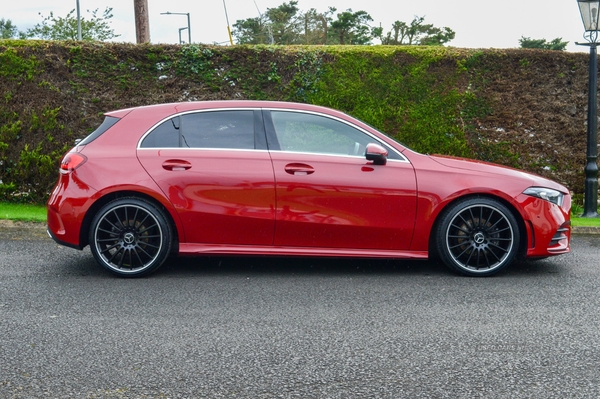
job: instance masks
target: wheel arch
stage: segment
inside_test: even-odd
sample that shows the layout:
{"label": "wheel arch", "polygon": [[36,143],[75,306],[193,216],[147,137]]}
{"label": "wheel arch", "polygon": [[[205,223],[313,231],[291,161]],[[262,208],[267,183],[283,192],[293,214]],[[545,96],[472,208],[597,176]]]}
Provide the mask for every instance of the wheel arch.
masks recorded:
{"label": "wheel arch", "polygon": [[525,224],[525,221],[522,215],[517,209],[514,204],[502,197],[491,194],[481,193],[476,193],[457,197],[443,205],[442,209],[438,212],[429,234],[428,250],[430,259],[437,259],[438,257],[435,240],[436,232],[445,214],[450,207],[460,201],[476,198],[486,198],[495,200],[507,207],[507,208],[515,218],[518,224],[520,237],[518,253],[518,257],[524,257],[527,251],[528,241],[528,230]]}
{"label": "wheel arch", "polygon": [[81,249],[89,244],[89,230],[94,217],[104,205],[114,200],[121,198],[130,197],[144,200],[151,203],[161,209],[164,213],[168,223],[170,224],[173,235],[174,243],[173,248],[174,252],[178,250],[179,236],[179,232],[173,216],[170,210],[162,203],[158,200],[150,195],[141,192],[129,190],[122,190],[109,193],[97,199],[88,209],[83,220],[80,231],[80,237]]}

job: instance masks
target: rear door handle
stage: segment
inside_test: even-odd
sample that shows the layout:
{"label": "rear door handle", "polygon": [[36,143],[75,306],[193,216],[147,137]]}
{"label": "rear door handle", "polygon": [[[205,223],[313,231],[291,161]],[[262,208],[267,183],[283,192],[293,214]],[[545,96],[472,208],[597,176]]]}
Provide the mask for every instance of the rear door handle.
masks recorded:
{"label": "rear door handle", "polygon": [[192,166],[188,161],[180,160],[168,160],[162,163],[162,165],[163,169],[173,171],[181,171],[190,169]]}
{"label": "rear door handle", "polygon": [[294,175],[308,175],[314,173],[314,168],[309,165],[300,163],[293,163],[286,165],[285,168],[286,173]]}

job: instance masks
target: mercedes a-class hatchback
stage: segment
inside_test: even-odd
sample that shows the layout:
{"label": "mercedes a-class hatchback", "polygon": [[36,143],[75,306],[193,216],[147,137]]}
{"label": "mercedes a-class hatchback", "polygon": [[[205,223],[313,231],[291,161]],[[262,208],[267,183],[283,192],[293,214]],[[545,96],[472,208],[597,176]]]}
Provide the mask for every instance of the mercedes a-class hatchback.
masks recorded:
{"label": "mercedes a-class hatchback", "polygon": [[567,189],[553,181],[517,170],[470,160],[418,154],[364,123],[338,111],[317,106],[279,102],[221,101],[163,104],[108,112],[101,126],[75,146],[61,161],[59,180],[48,202],[48,232],[58,243],[80,249],[89,245],[97,262],[115,275],[129,277],[146,275],[160,267],[170,255],[259,255],[420,259],[435,258],[464,275],[489,276],[511,264],[517,257],[540,258],[569,252],[571,199]]}

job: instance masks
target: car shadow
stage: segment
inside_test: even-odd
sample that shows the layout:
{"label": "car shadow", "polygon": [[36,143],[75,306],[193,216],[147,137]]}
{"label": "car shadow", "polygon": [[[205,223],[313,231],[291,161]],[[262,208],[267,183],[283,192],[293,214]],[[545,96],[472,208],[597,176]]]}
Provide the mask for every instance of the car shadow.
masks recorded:
{"label": "car shadow", "polygon": [[284,275],[309,275],[314,274],[333,275],[395,274],[418,275],[449,275],[454,274],[444,266],[430,261],[361,259],[284,257],[175,257],[168,260],[154,275],[178,277],[185,276],[218,275],[240,274],[249,275],[275,274]]}
{"label": "car shadow", "polygon": [[[371,275],[459,276],[460,275],[437,261],[431,260],[329,258],[307,257],[241,257],[213,256],[181,257],[173,256],[167,260],[163,266],[148,277],[171,277],[175,278],[229,275],[257,276],[266,274],[277,275]],[[492,277],[525,276],[543,276],[551,274],[563,274],[567,272],[567,265],[560,257],[537,260],[520,260]],[[113,276],[98,265],[89,251],[83,251],[71,262],[60,262],[64,275],[106,277]]]}
{"label": "car shadow", "polygon": [[[328,275],[365,275],[374,274],[436,276],[458,276],[460,275],[436,260],[370,259],[324,258],[282,257],[175,257],[168,260],[155,274],[164,276],[223,275],[233,274],[258,275],[264,274],[297,275],[309,275],[313,274]],[[504,270],[491,277],[516,276],[542,276],[550,274],[559,274],[565,272],[566,264],[557,258],[550,258],[539,260],[520,260],[514,263]]]}

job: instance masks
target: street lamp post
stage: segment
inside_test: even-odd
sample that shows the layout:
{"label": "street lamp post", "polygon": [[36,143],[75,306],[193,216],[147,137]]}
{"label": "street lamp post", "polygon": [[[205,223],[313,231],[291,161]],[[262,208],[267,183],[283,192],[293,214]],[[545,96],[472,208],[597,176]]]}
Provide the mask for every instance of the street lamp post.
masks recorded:
{"label": "street lamp post", "polygon": [[599,20],[600,0],[577,0],[585,30],[584,37],[588,43],[576,43],[576,44],[590,46],[589,71],[588,104],[587,127],[587,163],[585,167],[584,206],[584,210],[583,217],[598,217],[598,176],[597,155],[597,127],[598,123],[597,110],[597,102],[598,62],[597,51],[599,27]]}
{"label": "street lamp post", "polygon": [[189,28],[186,27],[182,27],[184,28],[179,28],[179,44],[183,44],[186,43],[182,41],[182,39],[181,32]]}
{"label": "street lamp post", "polygon": [[[161,15],[186,15],[187,17],[187,21],[188,39],[188,43],[191,44],[191,36],[190,17],[190,13],[178,13],[168,12],[168,11],[164,13],[161,13]],[[181,30],[180,28],[180,32],[181,34]]]}
{"label": "street lamp post", "polygon": [[81,21],[80,6],[79,0],[76,1],[77,19],[77,40],[81,41],[82,39]]}

